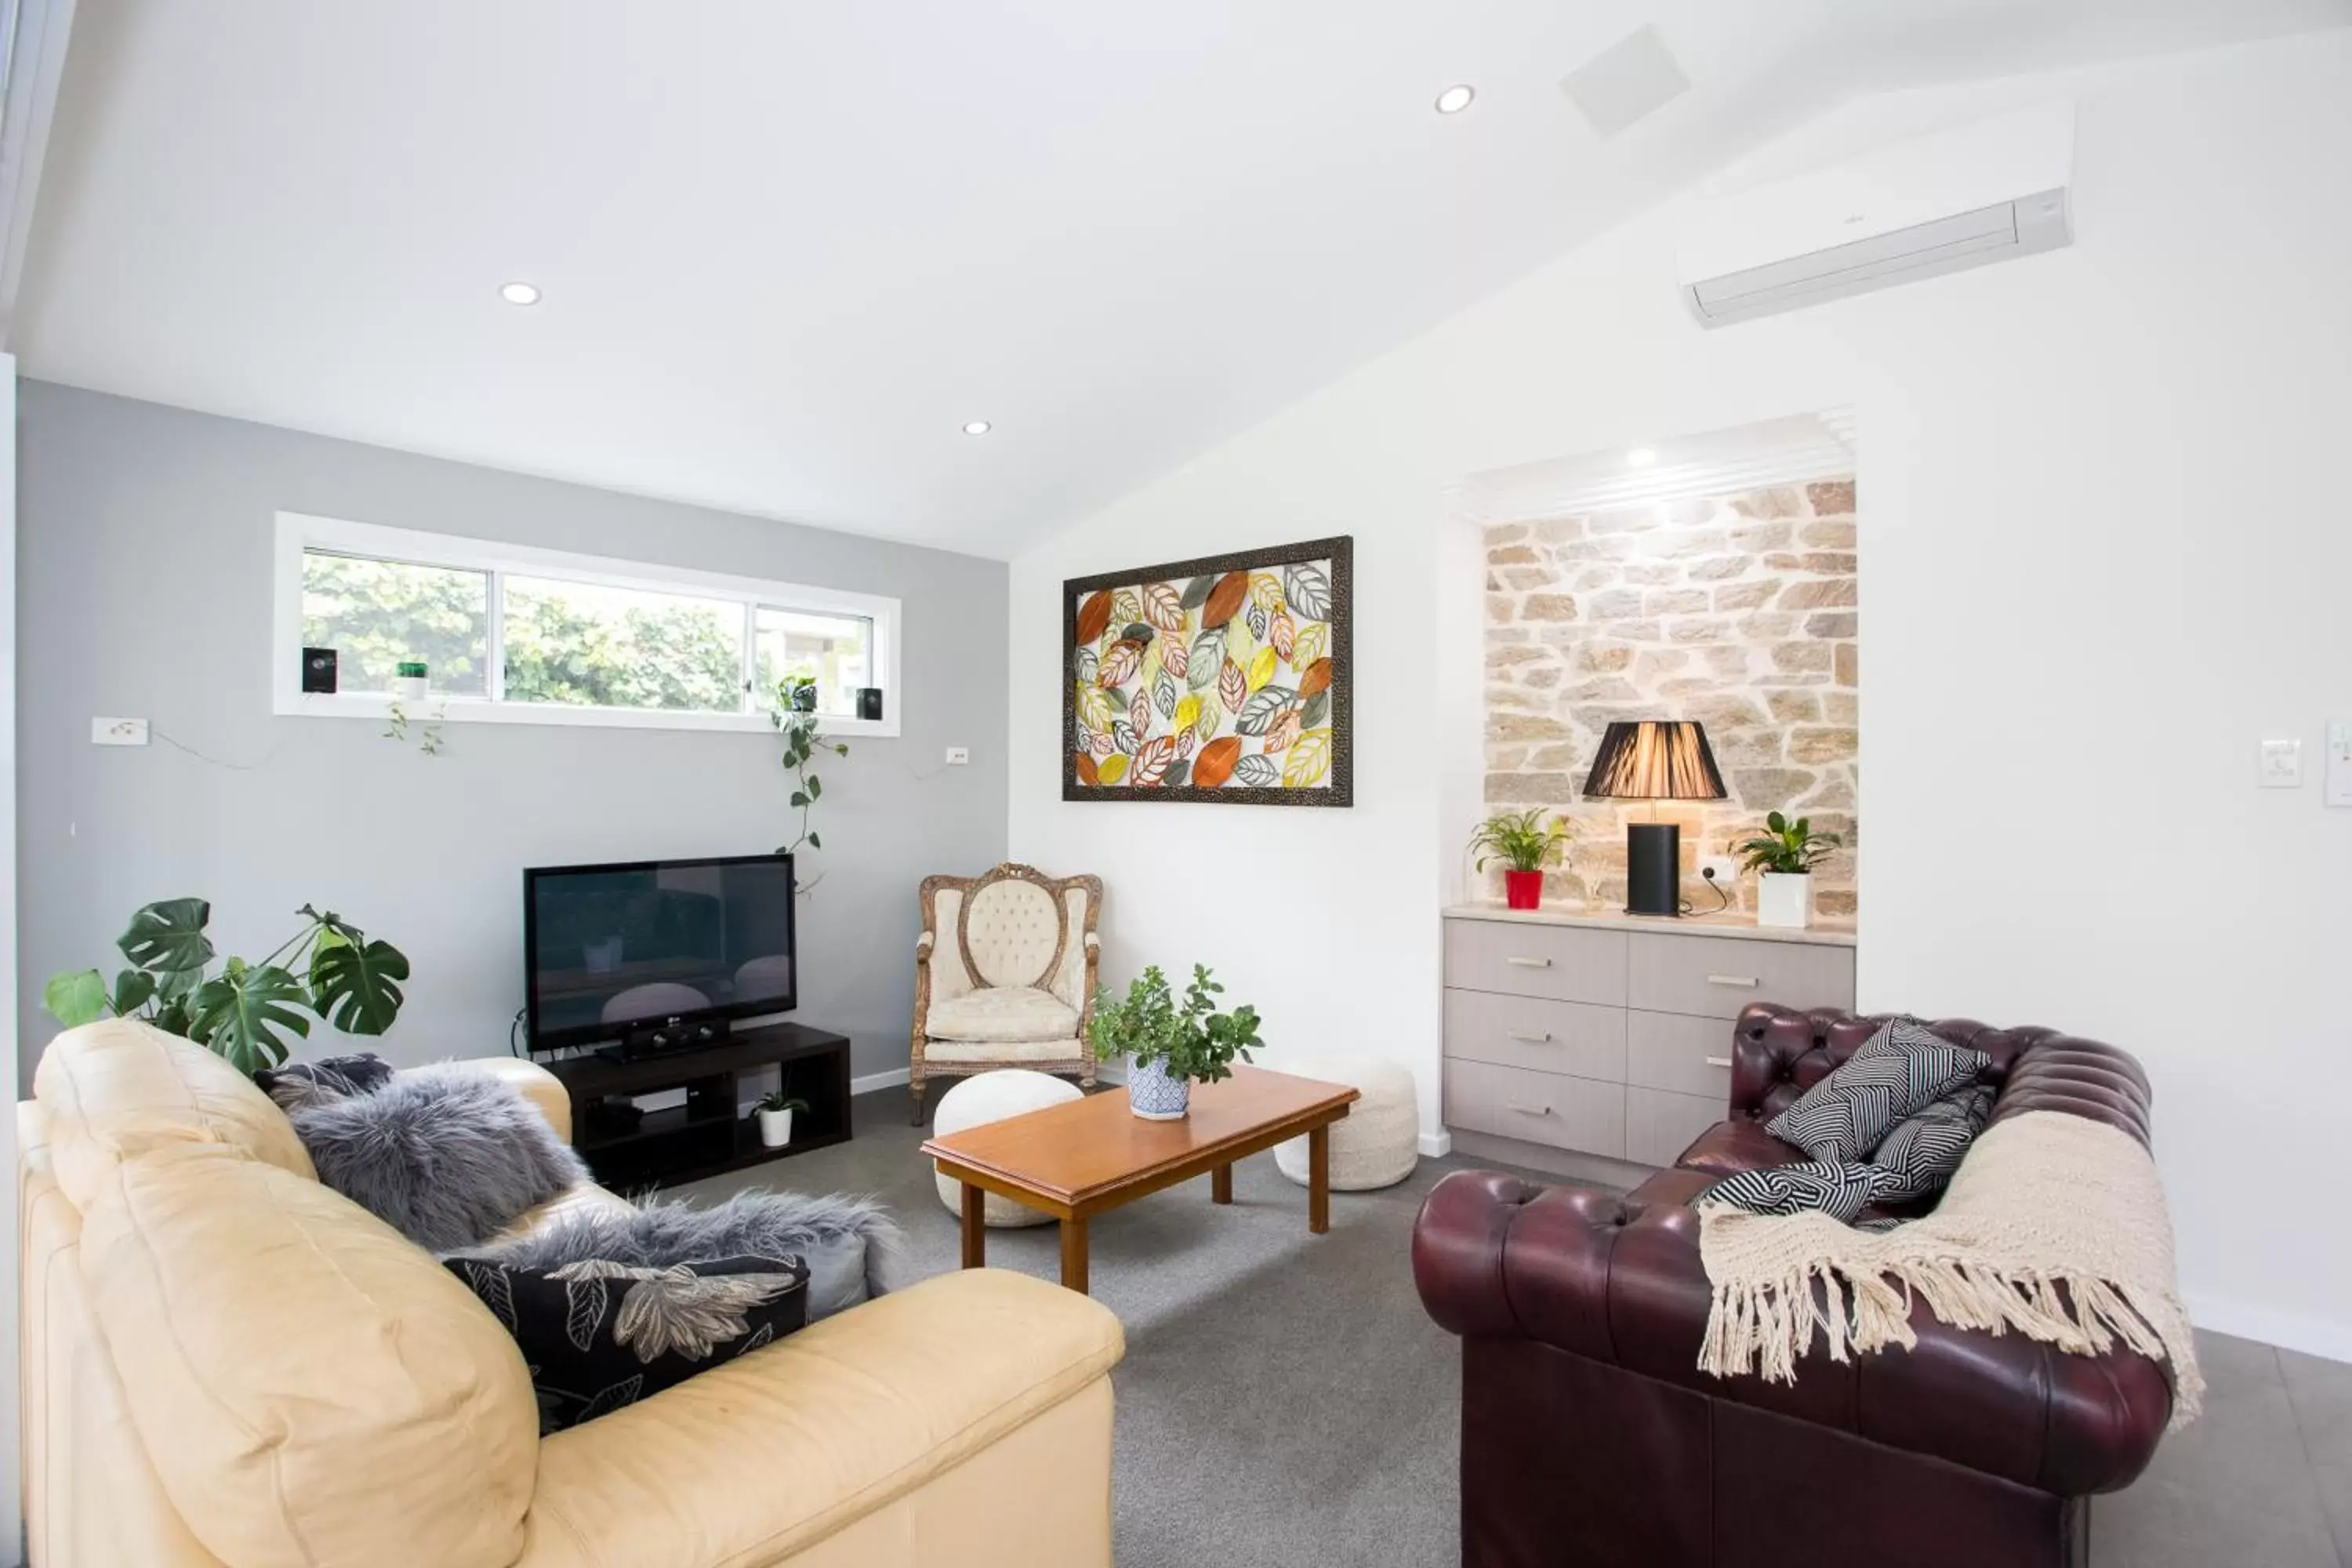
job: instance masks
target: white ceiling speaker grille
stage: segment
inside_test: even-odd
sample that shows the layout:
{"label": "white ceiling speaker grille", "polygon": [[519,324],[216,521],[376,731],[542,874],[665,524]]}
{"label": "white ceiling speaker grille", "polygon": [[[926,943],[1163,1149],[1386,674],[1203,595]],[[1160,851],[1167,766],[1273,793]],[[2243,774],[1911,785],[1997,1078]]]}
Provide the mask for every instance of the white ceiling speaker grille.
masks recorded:
{"label": "white ceiling speaker grille", "polygon": [[1568,74],[1559,84],[1563,91],[1601,137],[1614,136],[1687,90],[1691,84],[1654,26],[1644,26]]}

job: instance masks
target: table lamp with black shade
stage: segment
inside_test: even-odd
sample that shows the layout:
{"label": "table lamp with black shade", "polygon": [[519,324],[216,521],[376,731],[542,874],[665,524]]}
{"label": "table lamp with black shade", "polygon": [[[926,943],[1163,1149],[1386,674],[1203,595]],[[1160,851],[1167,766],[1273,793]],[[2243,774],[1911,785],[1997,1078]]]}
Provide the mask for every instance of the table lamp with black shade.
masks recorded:
{"label": "table lamp with black shade", "polygon": [[[1582,791],[1588,798],[1699,800],[1726,799],[1727,792],[1701,724],[1692,721],[1642,721],[1610,723]],[[1679,824],[1656,822],[1654,805],[1651,822],[1628,824],[1627,913],[1674,917],[1682,911],[1679,892]]]}

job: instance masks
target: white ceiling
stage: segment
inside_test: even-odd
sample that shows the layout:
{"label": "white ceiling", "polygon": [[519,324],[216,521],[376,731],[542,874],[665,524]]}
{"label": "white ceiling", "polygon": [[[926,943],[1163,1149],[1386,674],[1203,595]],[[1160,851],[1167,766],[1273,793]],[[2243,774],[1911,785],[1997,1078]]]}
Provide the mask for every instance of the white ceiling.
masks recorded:
{"label": "white ceiling", "polygon": [[[989,555],[1009,555],[1814,112],[1863,93],[2294,31],[2346,20],[2348,0],[1195,0],[1181,4],[571,0],[80,0],[42,182],[15,340],[25,374],[424,452]],[[1694,87],[1618,138],[1601,141],[1559,90],[1558,79],[1644,23],[1655,24]],[[1470,111],[1441,119],[1431,100],[1456,80],[1479,89]],[[502,305],[497,286],[520,278],[546,290],[536,308]]]}

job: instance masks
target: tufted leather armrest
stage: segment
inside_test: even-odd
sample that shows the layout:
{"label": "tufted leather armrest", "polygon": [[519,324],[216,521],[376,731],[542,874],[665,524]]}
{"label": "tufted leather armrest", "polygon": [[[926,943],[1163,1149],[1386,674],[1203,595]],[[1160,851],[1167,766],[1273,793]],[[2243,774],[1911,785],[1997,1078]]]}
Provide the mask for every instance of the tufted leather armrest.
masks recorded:
{"label": "tufted leather armrest", "polygon": [[1819,1342],[1791,1386],[1749,1375],[1717,1379],[1696,1368],[1712,1298],[1698,1251],[1698,1216],[1681,1203],[1647,1204],[1592,1188],[1538,1185],[1497,1172],[1464,1172],[1447,1177],[1432,1192],[1416,1224],[1412,1249],[1416,1284],[1432,1319],[1459,1336],[1519,1337],[1714,1397],[1771,1411],[2064,1495],[2116,1489],[2132,1481],[2147,1463],[2170,1415],[2170,1387],[2158,1364],[2126,1352],[2096,1358],[2074,1357],[2013,1334],[1999,1338],[1946,1326],[1919,1304],[1912,1314],[1919,1347],[1832,1363]]}

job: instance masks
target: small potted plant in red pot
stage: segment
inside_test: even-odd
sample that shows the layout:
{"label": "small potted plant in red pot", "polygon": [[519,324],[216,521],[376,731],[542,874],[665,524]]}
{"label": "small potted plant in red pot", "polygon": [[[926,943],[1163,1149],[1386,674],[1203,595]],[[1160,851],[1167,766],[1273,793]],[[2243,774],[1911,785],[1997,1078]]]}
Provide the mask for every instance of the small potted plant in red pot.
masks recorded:
{"label": "small potted plant in red pot", "polygon": [[1478,826],[1468,847],[1478,855],[1475,869],[1482,874],[1492,860],[1504,861],[1507,906],[1517,910],[1539,909],[1544,866],[1557,860],[1571,832],[1567,822],[1555,815],[1548,818],[1536,807],[1523,811],[1498,813]]}

